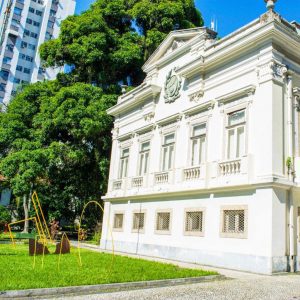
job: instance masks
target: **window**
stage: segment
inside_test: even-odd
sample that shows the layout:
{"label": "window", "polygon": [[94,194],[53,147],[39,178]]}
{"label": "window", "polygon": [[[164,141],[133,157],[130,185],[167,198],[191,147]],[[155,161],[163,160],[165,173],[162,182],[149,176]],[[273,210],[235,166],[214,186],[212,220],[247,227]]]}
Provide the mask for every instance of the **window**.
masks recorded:
{"label": "window", "polygon": [[21,16],[22,11],[23,10],[17,7],[15,7],[14,10],[14,14],[19,15],[17,16]]}
{"label": "window", "polygon": [[27,24],[32,24],[33,22],[33,20],[29,18],[27,18],[26,21]]}
{"label": "window", "polygon": [[56,15],[56,11],[52,9],[50,11],[50,16],[55,16]]}
{"label": "window", "polygon": [[204,210],[202,209],[186,209],[185,212],[185,225],[184,234],[187,235],[192,235],[203,236],[204,234],[204,224],[203,226],[204,220]]}
{"label": "window", "polygon": [[162,171],[167,171],[171,169],[173,165],[174,155],[175,137],[175,133],[173,133],[171,134],[165,135],[164,138],[162,149]]}
{"label": "window", "polygon": [[22,41],[21,46],[21,48],[27,48],[28,44],[26,42]]}
{"label": "window", "polygon": [[35,11],[35,9],[31,7],[29,7],[29,12],[34,13]]}
{"label": "window", "polygon": [[26,74],[30,74],[31,72],[31,70],[27,68],[24,68],[24,71],[22,71]]}
{"label": "window", "polygon": [[236,159],[242,157],[245,153],[245,110],[241,110],[236,112],[235,112],[228,115],[227,138],[227,156],[226,154],[227,159]]}
{"label": "window", "polygon": [[124,214],[122,213],[115,213],[114,216],[113,228],[115,231],[119,231],[123,230],[123,224]]}
{"label": "window", "polygon": [[13,58],[8,57],[4,57],[3,59],[3,63],[6,64],[10,64],[12,59]]}
{"label": "window", "polygon": [[169,234],[171,229],[170,230],[171,220],[171,211],[158,211],[156,215],[156,233],[167,234]]}
{"label": "window", "polygon": [[31,32],[30,31],[30,36],[37,39],[38,35],[37,33]]}
{"label": "window", "polygon": [[48,40],[52,39],[52,34],[51,34],[48,32],[46,32],[45,37],[46,40]]}
{"label": "window", "polygon": [[144,232],[145,222],[145,213],[143,212],[137,212],[133,213],[133,222],[132,231],[135,232],[143,233]]}
{"label": "window", "polygon": [[24,36],[30,36],[30,31],[26,29],[24,31]]}
{"label": "window", "polygon": [[191,165],[194,166],[198,166],[204,162],[205,160],[205,154],[206,134],[206,124],[199,124],[201,125],[196,125],[192,127],[191,146],[192,151],[191,156]]}
{"label": "window", "polygon": [[13,18],[11,22],[12,24],[17,26],[20,25],[20,20],[17,20]]}
{"label": "window", "polygon": [[16,68],[16,70],[22,72],[23,71],[23,67],[19,65],[17,65]]}
{"label": "window", "polygon": [[6,50],[10,52],[13,52],[14,48],[14,45],[12,44],[7,44],[6,46]]}
{"label": "window", "polygon": [[54,22],[53,22],[49,20],[47,26],[49,28],[53,28],[54,26]]}
{"label": "window", "polygon": [[19,84],[21,80],[18,78],[14,77],[13,82],[14,83]]}
{"label": "window", "polygon": [[29,43],[28,46],[29,49],[35,51],[36,50],[36,46],[32,44]]}
{"label": "window", "polygon": [[36,15],[41,16],[42,16],[43,12],[42,11],[36,10]]}
{"label": "window", "polygon": [[34,21],[33,20],[33,25],[37,27],[41,26],[40,25],[40,22]]}
{"label": "window", "polygon": [[5,92],[5,89],[6,85],[2,83],[0,85],[0,90],[1,92]]}
{"label": "window", "polygon": [[4,80],[8,80],[9,74],[9,72],[4,70],[1,70],[0,73],[0,77]]}
{"label": "window", "polygon": [[120,165],[119,178],[123,178],[127,177],[128,171],[129,153],[129,148],[126,148],[121,150]]}
{"label": "window", "polygon": [[247,236],[247,207],[245,206],[239,206],[235,207],[226,207],[222,208],[221,212],[222,218],[221,222],[222,222],[221,236],[224,237],[242,238],[246,238]]}
{"label": "window", "polygon": [[138,175],[141,176],[145,175],[148,171],[149,161],[150,145],[150,141],[149,141],[142,143],[140,147],[139,160],[139,166]]}

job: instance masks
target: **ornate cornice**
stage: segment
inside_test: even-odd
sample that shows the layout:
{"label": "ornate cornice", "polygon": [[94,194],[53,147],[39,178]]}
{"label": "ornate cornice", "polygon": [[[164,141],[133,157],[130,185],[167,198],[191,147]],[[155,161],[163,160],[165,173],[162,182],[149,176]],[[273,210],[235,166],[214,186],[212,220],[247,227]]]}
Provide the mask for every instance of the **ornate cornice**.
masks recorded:
{"label": "ornate cornice", "polygon": [[240,97],[250,96],[254,94],[256,89],[256,86],[254,85],[250,85],[245,87],[244,87],[232,92],[221,96],[216,98],[215,100],[220,104],[224,104],[227,102],[229,102],[237,99]]}

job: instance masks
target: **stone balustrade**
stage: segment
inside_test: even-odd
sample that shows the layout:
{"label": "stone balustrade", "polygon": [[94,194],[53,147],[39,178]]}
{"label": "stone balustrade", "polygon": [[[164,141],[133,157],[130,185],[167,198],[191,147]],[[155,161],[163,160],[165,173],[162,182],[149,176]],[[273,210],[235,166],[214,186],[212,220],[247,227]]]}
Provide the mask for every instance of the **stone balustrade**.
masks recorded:
{"label": "stone balustrade", "polygon": [[159,172],[161,173],[156,173],[155,176],[155,184],[163,184],[168,183],[169,179],[169,173],[167,172]]}
{"label": "stone balustrade", "polygon": [[135,177],[137,178],[133,178],[132,181],[132,187],[142,187],[143,185],[143,177]]}
{"label": "stone balustrade", "polygon": [[183,170],[183,177],[184,181],[199,179],[200,177],[200,167],[194,167],[190,168],[187,168]]}
{"label": "stone balustrade", "polygon": [[113,190],[120,190],[122,187],[122,180],[115,180],[113,183]]}
{"label": "stone balustrade", "polygon": [[220,174],[223,176],[238,174],[241,172],[241,160],[239,159],[237,160],[228,161],[220,163],[219,164]]}

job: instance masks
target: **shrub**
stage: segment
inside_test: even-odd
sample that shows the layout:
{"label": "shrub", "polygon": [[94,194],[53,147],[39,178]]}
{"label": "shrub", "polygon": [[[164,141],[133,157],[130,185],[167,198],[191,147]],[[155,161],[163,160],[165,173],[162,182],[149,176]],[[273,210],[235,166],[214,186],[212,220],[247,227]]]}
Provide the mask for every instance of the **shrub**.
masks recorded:
{"label": "shrub", "polygon": [[8,209],[5,207],[1,205],[0,206],[0,224],[10,223],[11,219],[11,215]]}

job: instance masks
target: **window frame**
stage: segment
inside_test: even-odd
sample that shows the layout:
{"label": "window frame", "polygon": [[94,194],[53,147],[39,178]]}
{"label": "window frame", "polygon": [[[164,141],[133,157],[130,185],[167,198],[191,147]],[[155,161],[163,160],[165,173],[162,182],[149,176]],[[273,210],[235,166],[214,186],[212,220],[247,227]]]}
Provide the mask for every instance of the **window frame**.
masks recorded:
{"label": "window frame", "polygon": [[[171,235],[172,229],[172,216],[173,214],[172,209],[160,209],[155,211],[155,218],[154,229],[154,233],[160,235]],[[167,230],[158,230],[157,228],[158,214],[161,213],[168,213],[170,214],[169,223],[169,229]]]}
{"label": "window frame", "polygon": [[[130,146],[125,146],[120,148],[119,165],[118,175],[118,179],[121,179],[128,178],[129,165],[130,151]],[[125,177],[123,173],[124,173],[123,167],[124,167],[123,163],[123,159],[125,161],[126,159],[127,157],[127,164],[126,168]],[[123,156],[123,152],[128,149],[128,156]]]}
{"label": "window frame", "polygon": [[[221,206],[220,213],[220,237],[223,238],[248,239],[248,205],[230,205],[226,206]],[[241,210],[245,211],[244,212],[244,231],[239,233],[240,232],[225,232],[224,224],[225,220],[224,221],[225,215],[225,211],[239,211]]]}
{"label": "window frame", "polygon": [[[204,237],[205,235],[205,222],[206,208],[202,207],[197,207],[193,208],[193,207],[191,208],[186,208],[184,211],[184,216],[183,221],[184,219],[183,228],[183,234],[186,236],[193,236]],[[187,213],[189,213],[190,212],[201,212],[202,214],[202,231],[187,231],[186,228]]]}
{"label": "window frame", "polygon": [[[246,155],[247,151],[246,146],[246,140],[247,126],[246,128],[247,122],[247,111],[245,107],[243,108],[238,109],[228,112],[227,112],[226,116],[225,137],[225,159],[229,161],[241,159],[242,157]],[[233,125],[229,125],[229,120],[230,116],[234,114],[243,111],[244,113],[244,120],[241,122]],[[244,145],[244,153],[237,155],[238,149],[238,130],[243,127],[244,133],[243,143]],[[234,132],[234,144],[233,142],[234,148],[234,153],[235,153],[234,157],[230,157],[229,140],[229,132],[233,130]]]}
{"label": "window frame", "polygon": [[[189,149],[190,147],[189,154],[189,166],[192,167],[198,167],[202,165],[206,162],[207,158],[207,120],[206,120],[202,122],[198,122],[191,124],[189,142]],[[195,140],[198,140],[198,143],[200,143],[200,141],[204,136],[204,157],[201,156],[201,160],[198,164],[194,164],[193,162],[194,158],[194,149],[193,144]],[[193,135],[194,131],[194,128],[201,125],[205,125],[205,133],[195,136]],[[199,155],[198,160],[200,156],[200,151],[199,153]],[[200,147],[200,145],[197,146]]]}
{"label": "window frame", "polygon": [[[160,168],[161,172],[168,172],[174,169],[175,162],[176,146],[176,132],[174,131],[169,131],[171,132],[166,132],[162,134],[161,151],[161,157]],[[167,157],[168,159],[167,166],[169,166],[170,154],[170,147],[172,147],[173,145],[173,153],[171,159],[171,166],[165,169],[164,168],[165,163],[164,162],[164,149],[167,148]],[[165,143],[165,138],[170,135],[174,135],[174,142],[170,143]]]}
{"label": "window frame", "polygon": [[[132,213],[132,224],[131,229],[132,233],[140,233],[144,234],[145,233],[146,221],[146,210],[133,210]],[[135,214],[144,214],[144,225],[142,229],[138,228],[134,228],[134,218]]]}
{"label": "window frame", "polygon": [[[151,139],[147,140],[140,141],[139,146],[139,154],[137,168],[137,176],[140,177],[147,176],[145,175],[149,174],[150,161],[151,143]],[[149,143],[149,149],[147,150],[142,150],[142,145],[148,143]],[[145,156],[148,152],[147,165],[146,172],[144,172],[145,170]],[[142,156],[144,157],[143,160],[143,167],[141,161]],[[142,171],[141,169],[142,166]]]}
{"label": "window frame", "polygon": [[[113,212],[112,227],[112,231],[117,232],[123,232],[124,230],[125,216],[125,212],[123,211],[115,211]],[[116,215],[123,215],[122,224],[122,226],[121,227],[117,227],[116,229],[115,224],[115,219]]]}

